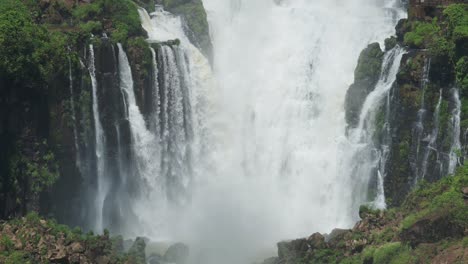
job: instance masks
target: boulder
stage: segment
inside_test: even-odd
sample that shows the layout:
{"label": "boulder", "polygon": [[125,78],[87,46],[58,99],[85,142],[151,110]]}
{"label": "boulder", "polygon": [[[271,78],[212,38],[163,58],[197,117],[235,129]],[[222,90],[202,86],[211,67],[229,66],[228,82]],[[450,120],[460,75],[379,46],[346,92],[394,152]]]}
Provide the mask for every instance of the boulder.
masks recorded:
{"label": "boulder", "polygon": [[326,248],[325,238],[322,234],[318,233],[315,233],[311,235],[307,240],[309,247],[315,249],[321,249]]}
{"label": "boulder", "polygon": [[79,242],[73,242],[69,247],[69,252],[74,253],[83,253],[85,250],[84,246]]}
{"label": "boulder", "polygon": [[179,264],[185,264],[188,258],[189,254],[189,247],[186,245],[182,243],[177,243],[175,244],[170,246],[164,255],[164,260],[168,262]]}
{"label": "boulder", "polygon": [[354,76],[355,76],[354,82],[348,89],[345,100],[346,120],[349,127],[353,128],[357,126],[359,122],[359,118],[362,107],[369,93],[373,91],[379,79],[381,72],[384,54],[380,47],[379,43],[373,43],[361,52],[355,72]]}
{"label": "boulder", "polygon": [[307,239],[298,239],[296,240],[279,242],[277,245],[278,249],[278,255],[281,260],[297,258],[306,254],[310,247],[308,243]]}
{"label": "boulder", "polygon": [[333,229],[331,233],[330,234],[325,236],[325,240],[330,243],[332,243],[338,240],[344,239],[342,238],[347,234],[351,232],[351,230],[349,229]]}

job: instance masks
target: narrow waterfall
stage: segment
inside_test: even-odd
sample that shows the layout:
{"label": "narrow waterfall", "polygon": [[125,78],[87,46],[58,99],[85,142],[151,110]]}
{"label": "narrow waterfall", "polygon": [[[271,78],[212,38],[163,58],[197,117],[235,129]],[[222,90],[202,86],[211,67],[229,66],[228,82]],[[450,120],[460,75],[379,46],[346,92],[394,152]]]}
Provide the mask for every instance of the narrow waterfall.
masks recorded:
{"label": "narrow waterfall", "polygon": [[460,163],[460,159],[462,148],[460,140],[461,131],[460,124],[461,107],[462,107],[460,98],[459,93],[459,89],[453,88],[451,91],[453,99],[452,99],[455,105],[454,109],[452,111],[452,115],[450,124],[451,126],[452,142],[450,150],[449,157],[448,173],[453,174],[456,168]]}
{"label": "narrow waterfall", "polygon": [[78,138],[77,124],[76,116],[75,103],[74,94],[73,79],[72,66],[71,59],[72,58],[68,57],[69,69],[69,80],[70,102],[71,118],[72,124],[74,142],[76,159],[76,165],[78,169],[81,169],[81,155]]}
{"label": "narrow waterfall", "polygon": [[144,181],[153,182],[155,177],[159,172],[159,165],[158,158],[159,156],[157,142],[155,139],[155,135],[147,129],[145,121],[136,102],[134,88],[133,78],[127,56],[120,42],[118,45],[119,52],[118,52],[120,84],[120,88],[124,94],[125,105],[127,108],[128,118],[130,126],[132,141],[132,147],[135,155],[136,167],[138,174]]}
{"label": "narrow waterfall", "polygon": [[162,126],[161,131],[162,141],[163,161],[161,173],[168,181],[166,186],[168,198],[174,201],[185,203],[187,198],[189,185],[191,178],[191,133],[192,117],[190,113],[190,106],[187,89],[186,74],[182,69],[185,65],[180,62],[179,56],[183,56],[178,47],[162,46],[160,50],[161,54],[160,61],[164,63],[163,68],[164,70],[162,75],[164,80],[161,89],[163,92],[161,115],[162,113]]}
{"label": "narrow waterfall", "polygon": [[153,76],[153,88],[151,96],[152,96],[153,100],[153,106],[152,104],[153,111],[153,115],[150,121],[150,129],[159,136],[161,135],[160,115],[161,113],[161,104],[159,98],[160,95],[159,80],[158,81],[159,72],[157,60],[157,55],[155,49],[151,47],[150,49],[151,51],[152,56]]}
{"label": "narrow waterfall", "polygon": [[421,99],[420,108],[417,113],[417,118],[416,122],[413,126],[412,133],[412,153],[414,153],[410,159],[410,163],[412,164],[412,168],[414,175],[414,181],[417,181],[421,174],[421,161],[423,157],[421,154],[421,142],[423,138],[425,129],[424,124],[426,116],[426,106],[425,99],[427,86],[429,82],[429,74],[431,67],[431,59],[426,58],[424,64],[423,70],[421,78]]}
{"label": "narrow waterfall", "polygon": [[442,100],[442,90],[440,90],[440,96],[433,115],[433,127],[432,131],[424,141],[428,142],[428,144],[424,150],[424,153],[422,158],[421,167],[421,173],[416,179],[416,183],[420,180],[425,178],[427,172],[428,162],[429,157],[432,152],[435,152],[437,156],[436,161],[438,165],[440,170],[442,169],[442,165],[439,157],[439,153],[436,147],[437,138],[439,133],[440,127],[440,108]]}
{"label": "narrow waterfall", "polygon": [[[382,66],[382,70],[380,78],[373,91],[367,97],[363,105],[360,115],[359,123],[356,129],[350,132],[349,138],[352,148],[352,157],[347,159],[350,161],[350,177],[356,175],[360,176],[356,180],[357,193],[353,195],[357,204],[361,204],[368,201],[368,184],[372,179],[376,179],[377,184],[373,204],[374,207],[381,209],[386,207],[383,183],[385,175],[385,166],[388,155],[390,142],[389,129],[389,120],[390,110],[389,105],[390,93],[397,76],[398,71],[402,57],[405,52],[403,48],[397,46],[385,54]],[[384,105],[386,105],[385,112],[386,120],[383,126],[384,140],[380,145],[373,141],[376,132],[375,123],[375,116],[378,111]]]}
{"label": "narrow waterfall", "polygon": [[91,79],[92,89],[93,111],[95,142],[96,168],[97,187],[95,206],[95,230],[103,230],[103,213],[104,203],[108,190],[108,184],[105,178],[105,159],[104,155],[105,147],[105,138],[103,129],[100,118],[99,100],[97,91],[98,87],[96,76],[95,62],[94,49],[93,45],[89,45],[89,63],[88,68]]}

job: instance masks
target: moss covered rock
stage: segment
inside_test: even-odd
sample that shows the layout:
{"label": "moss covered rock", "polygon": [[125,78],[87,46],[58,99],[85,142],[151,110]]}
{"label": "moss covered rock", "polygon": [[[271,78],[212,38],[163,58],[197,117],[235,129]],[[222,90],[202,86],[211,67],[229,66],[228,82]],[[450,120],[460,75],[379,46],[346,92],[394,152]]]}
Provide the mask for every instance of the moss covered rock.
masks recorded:
{"label": "moss covered rock", "polygon": [[361,109],[364,102],[367,96],[375,87],[378,81],[381,72],[384,53],[381,49],[379,43],[373,43],[361,52],[356,70],[355,71],[355,78],[354,82],[347,91],[345,104],[346,114],[346,119],[348,126],[353,127],[357,126]]}

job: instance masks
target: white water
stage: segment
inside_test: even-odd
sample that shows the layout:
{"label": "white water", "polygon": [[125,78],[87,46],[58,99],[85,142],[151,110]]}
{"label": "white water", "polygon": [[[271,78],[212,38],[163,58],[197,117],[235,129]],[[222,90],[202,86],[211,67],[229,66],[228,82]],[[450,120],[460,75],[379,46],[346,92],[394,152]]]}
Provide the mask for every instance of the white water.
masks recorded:
{"label": "white water", "polygon": [[431,67],[431,59],[426,58],[425,61],[421,78],[421,106],[417,113],[417,120],[413,128],[413,141],[412,145],[416,147],[414,161],[413,170],[415,173],[415,184],[420,176],[421,178],[420,171],[420,166],[419,166],[421,150],[421,140],[423,139],[424,129],[424,123],[427,110],[426,109],[425,99],[426,91],[427,86],[429,82],[429,75]]}
{"label": "white water", "polygon": [[[375,116],[380,107],[385,103],[385,98],[387,98],[387,104],[389,104],[388,100],[390,91],[396,79],[402,57],[405,52],[401,47],[396,46],[393,50],[386,52],[383,60],[380,78],[373,91],[367,97],[362,108],[359,121],[357,128],[351,131],[349,138],[351,143],[349,152],[353,156],[343,159],[349,163],[349,178],[353,178],[353,175],[358,175],[357,183],[354,183],[358,191],[355,193],[350,193],[354,196],[349,199],[355,199],[358,203],[366,201],[368,184],[372,177],[377,177],[377,187],[375,200],[373,202],[373,206],[379,209],[385,209],[386,207],[384,190],[383,186],[384,180],[385,165],[388,154],[389,142],[382,142],[382,150],[378,150],[378,146],[374,146],[373,138],[375,131]],[[385,126],[389,126],[387,118]],[[378,169],[376,176],[374,171]],[[386,115],[390,114],[387,111]]]}
{"label": "white water", "polygon": [[451,151],[450,149],[449,160],[448,173],[453,174],[456,168],[460,163],[460,157],[462,149],[460,139],[461,130],[460,125],[461,106],[461,101],[459,95],[459,90],[456,88],[452,89],[453,102],[455,103],[455,107],[452,112],[451,122],[452,140]]}
{"label": "white water", "polygon": [[[145,235],[155,239],[167,239],[188,242],[193,247],[192,263],[249,263],[252,259],[275,255],[275,243],[280,240],[306,236],[314,232],[327,232],[336,227],[351,227],[357,219],[357,208],[366,198],[358,194],[368,183],[368,178],[359,179],[359,175],[351,174],[349,165],[353,163],[355,145],[345,137],[344,100],[346,92],[353,79],[353,74],[360,51],[370,42],[383,40],[394,33],[394,25],[404,12],[388,12],[395,1],[379,1],[357,0],[340,2],[303,0],[291,1],[274,1],[268,0],[234,1],[204,0],[211,27],[215,58],[213,67],[218,86],[214,88],[210,67],[204,57],[188,40],[183,31],[180,19],[160,10],[150,16],[140,9],[143,27],[149,32],[149,42],[161,42],[178,38],[181,42],[178,53],[188,58],[188,65],[179,56],[178,63],[183,73],[178,77],[188,78],[187,84],[193,117],[193,138],[191,144],[193,155],[193,167],[190,203],[174,207],[158,194],[162,183],[149,184],[148,200],[136,203],[136,211]],[[163,46],[162,53],[168,56],[175,50]],[[400,62],[395,58],[392,69]],[[393,76],[386,79],[386,84],[392,80]],[[167,107],[161,104],[161,111]]]}
{"label": "white water", "polygon": [[103,229],[103,211],[105,198],[108,192],[108,183],[105,177],[105,160],[104,156],[105,142],[105,138],[103,129],[100,118],[99,110],[98,97],[97,93],[98,85],[96,78],[94,49],[93,45],[89,45],[89,62],[88,69],[90,74],[92,86],[93,106],[93,114],[95,133],[95,152],[96,156],[97,176],[97,192],[95,204],[96,211],[95,212],[95,230],[102,231]]}
{"label": "white water", "polygon": [[152,56],[153,72],[154,79],[153,82],[154,91],[153,103],[155,111],[154,112],[154,124],[152,128],[151,129],[156,135],[160,135],[160,129],[159,117],[161,113],[161,106],[160,101],[158,97],[160,91],[159,88],[158,76],[159,74],[158,65],[156,55],[157,57],[155,50],[152,48],[150,48]]}
{"label": "white water", "polygon": [[155,135],[147,129],[144,119],[136,102],[133,79],[129,63],[127,56],[120,43],[118,45],[119,51],[118,55],[119,61],[119,65],[120,87],[124,94],[125,101],[128,111],[128,119],[130,123],[133,150],[136,157],[138,174],[143,177],[144,183],[149,184],[153,182],[159,171],[159,166],[158,159],[159,155],[157,142],[155,139]]}

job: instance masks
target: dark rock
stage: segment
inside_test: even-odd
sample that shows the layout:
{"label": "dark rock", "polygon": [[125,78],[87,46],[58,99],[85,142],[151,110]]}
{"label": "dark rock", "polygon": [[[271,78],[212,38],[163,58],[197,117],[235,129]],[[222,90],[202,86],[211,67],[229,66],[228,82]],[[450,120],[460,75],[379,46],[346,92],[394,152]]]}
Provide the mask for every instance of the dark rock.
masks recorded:
{"label": "dark rock", "polygon": [[397,39],[399,42],[403,42],[405,33],[408,31],[408,23],[407,25],[408,20],[406,19],[400,19],[396,27],[396,33]]}
{"label": "dark rock", "polygon": [[385,51],[388,51],[392,49],[397,45],[397,41],[396,37],[392,36],[392,37],[385,39]]}
{"label": "dark rock", "polygon": [[164,260],[168,262],[179,264],[185,264],[188,258],[189,254],[189,250],[188,246],[182,243],[176,243],[168,248],[168,249],[164,255]]}
{"label": "dark rock", "polygon": [[351,232],[351,230],[347,229],[334,229],[330,234],[325,236],[325,240],[330,243],[332,243],[343,238],[345,235]]}
{"label": "dark rock", "polygon": [[325,238],[322,234],[318,233],[314,233],[314,234],[310,236],[307,240],[310,247],[310,248],[317,249],[321,249],[326,248]]}
{"label": "dark rock", "polygon": [[466,187],[462,188],[462,190],[463,196],[465,200],[468,199],[468,187]]}
{"label": "dark rock", "polygon": [[298,239],[296,240],[279,242],[277,245],[278,249],[278,255],[280,260],[293,259],[298,258],[305,255],[309,249],[310,247],[308,243],[307,239]]}

